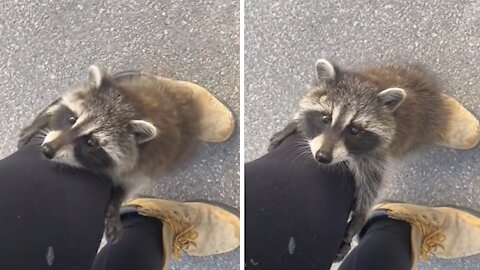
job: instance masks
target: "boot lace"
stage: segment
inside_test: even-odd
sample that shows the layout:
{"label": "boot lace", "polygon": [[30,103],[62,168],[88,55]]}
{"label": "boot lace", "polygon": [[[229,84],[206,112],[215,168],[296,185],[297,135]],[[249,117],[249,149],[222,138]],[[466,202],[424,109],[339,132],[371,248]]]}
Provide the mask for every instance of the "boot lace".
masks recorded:
{"label": "boot lace", "polygon": [[167,221],[167,223],[171,225],[175,235],[172,252],[174,256],[177,260],[180,259],[182,251],[188,249],[191,245],[195,247],[197,246],[195,241],[198,236],[198,232],[193,229],[193,225],[187,226],[189,225],[177,220]]}
{"label": "boot lace", "polygon": [[414,217],[410,220],[410,224],[417,227],[420,231],[423,237],[421,244],[421,257],[424,261],[428,261],[429,255],[436,251],[439,248],[444,249],[442,243],[445,241],[446,237],[438,226],[435,225],[426,221],[424,217]]}
{"label": "boot lace", "polygon": [[156,217],[162,220],[162,222],[168,224],[171,228],[174,234],[174,239],[172,247],[172,253],[178,261],[181,257],[181,252],[189,248],[190,246],[197,247],[195,240],[196,240],[198,236],[198,232],[194,230],[194,226],[188,221],[183,218],[175,211],[172,212],[168,211],[159,211],[155,209],[142,209],[144,213],[150,216]]}
{"label": "boot lace", "polygon": [[443,242],[445,241],[446,237],[442,232],[439,226],[435,225],[428,221],[426,217],[422,215],[418,216],[417,215],[413,216],[402,212],[394,212],[388,211],[391,218],[402,220],[407,222],[416,227],[420,232],[422,236],[420,255],[423,261],[428,261],[429,255],[434,253],[438,248],[444,249]]}

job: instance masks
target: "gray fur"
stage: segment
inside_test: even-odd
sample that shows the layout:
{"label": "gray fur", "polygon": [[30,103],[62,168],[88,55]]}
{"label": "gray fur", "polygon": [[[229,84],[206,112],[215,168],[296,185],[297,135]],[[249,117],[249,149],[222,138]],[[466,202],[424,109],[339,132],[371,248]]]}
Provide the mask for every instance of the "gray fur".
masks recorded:
{"label": "gray fur", "polygon": [[157,179],[161,175],[177,166],[188,154],[198,141],[198,111],[190,90],[158,80],[154,77],[132,72],[110,75],[97,66],[91,66],[88,70],[88,76],[86,81],[70,88],[57,100],[41,112],[30,125],[23,129],[20,136],[19,146],[29,143],[34,137],[42,140],[42,150],[45,156],[58,163],[79,167],[109,176],[114,184],[112,199],[107,211],[106,235],[108,240],[116,240],[120,228],[119,217],[119,208],[127,195],[146,182]]}
{"label": "gray fur", "polygon": [[[299,131],[310,141],[313,155],[318,151],[330,151],[326,154],[345,153],[345,156],[337,157],[333,156],[332,163],[346,162],[354,176],[356,189],[356,203],[352,210],[352,216],[342,245],[337,255],[337,260],[342,260],[348,251],[353,237],[362,227],[369,211],[377,198],[390,158],[400,159],[429,145],[438,138],[448,122],[448,112],[442,98],[440,88],[434,78],[421,67],[412,65],[391,65],[368,68],[356,72],[341,70],[325,60],[318,60],[315,68],[317,80],[312,86],[309,93],[302,99],[292,122],[282,131],[275,134],[271,141],[270,149],[276,147],[285,138],[294,132]],[[346,145],[344,149],[335,152],[335,147],[331,150],[332,145]],[[330,145],[325,149],[323,145]]]}

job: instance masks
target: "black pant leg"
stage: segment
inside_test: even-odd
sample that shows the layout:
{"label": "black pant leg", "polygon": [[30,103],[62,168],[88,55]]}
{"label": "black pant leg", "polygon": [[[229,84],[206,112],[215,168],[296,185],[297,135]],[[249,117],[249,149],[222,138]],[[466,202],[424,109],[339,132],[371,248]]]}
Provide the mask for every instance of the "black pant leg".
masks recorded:
{"label": "black pant leg", "polygon": [[354,184],[352,176],[339,168],[332,170],[319,166],[309,153],[300,154],[299,145],[301,139],[299,134],[288,138],[276,149],[262,157],[245,165],[245,261],[246,269],[299,269],[306,270],[310,269],[321,270],[329,269],[343,238],[354,195]]}
{"label": "black pant leg", "polygon": [[343,261],[339,270],[410,270],[412,266],[411,249],[411,227],[407,222],[390,219],[385,216],[377,219],[370,224],[366,230],[357,247],[353,249],[351,253]]}
{"label": "black pant leg", "polygon": [[0,161],[0,270],[40,270],[44,269],[53,270],[82,270],[89,269],[94,258],[100,242],[104,227],[104,214],[110,198],[111,182],[89,173],[60,166],[43,157],[36,145],[29,145]]}
{"label": "black pant leg", "polygon": [[162,224],[160,220],[135,214],[129,214],[122,218],[123,229],[121,237],[116,244],[107,243],[98,254],[92,267],[92,270],[131,270],[135,269],[148,270],[158,270],[162,268],[163,260]]}

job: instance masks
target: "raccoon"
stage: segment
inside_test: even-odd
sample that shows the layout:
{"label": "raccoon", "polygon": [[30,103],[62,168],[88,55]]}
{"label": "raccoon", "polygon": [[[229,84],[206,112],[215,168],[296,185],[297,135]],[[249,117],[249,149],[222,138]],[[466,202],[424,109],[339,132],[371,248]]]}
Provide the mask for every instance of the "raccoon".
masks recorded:
{"label": "raccoon", "polygon": [[196,103],[192,102],[191,93],[153,76],[137,72],[124,72],[112,75],[97,66],[91,66],[88,71],[88,80],[70,88],[58,99],[41,111],[31,124],[21,131],[18,146],[20,147],[35,139],[41,139],[41,150],[45,157],[55,162],[95,172],[109,177],[114,182],[111,201],[106,214],[106,238],[111,241],[116,240],[120,230],[120,221],[119,210],[124,198],[136,188],[170,170],[190,153],[197,143],[198,131],[198,112]]}
{"label": "raccoon", "polygon": [[387,166],[393,160],[399,160],[441,139],[448,121],[449,112],[439,85],[431,74],[418,65],[390,65],[368,68],[358,71],[343,70],[323,58],[316,62],[316,76],[309,92],[301,101],[292,121],[281,131],[275,134],[271,139],[270,150],[279,145],[284,138],[297,131],[304,135],[314,158],[321,164],[331,166],[345,165],[354,175],[356,190],[355,203],[344,239],[337,255],[337,261],[342,259],[348,252],[351,241],[365,223],[368,211],[372,207],[381,187]]}

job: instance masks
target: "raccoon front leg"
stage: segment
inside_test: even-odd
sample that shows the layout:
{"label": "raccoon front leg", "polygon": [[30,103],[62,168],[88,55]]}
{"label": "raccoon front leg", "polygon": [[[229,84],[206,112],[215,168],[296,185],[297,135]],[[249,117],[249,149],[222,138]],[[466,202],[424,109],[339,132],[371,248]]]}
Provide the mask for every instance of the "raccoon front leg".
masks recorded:
{"label": "raccoon front leg", "polygon": [[351,243],[355,235],[361,230],[367,219],[368,212],[358,212],[354,211],[348,224],[346,232],[343,240],[338,251],[337,252],[335,262],[343,261],[343,259],[348,253],[351,248]]}
{"label": "raccoon front leg", "polygon": [[269,143],[268,151],[270,151],[276,148],[288,137],[293,134],[297,131],[297,123],[295,122],[291,122],[287,124],[287,125],[284,129],[280,131],[275,133],[270,139],[270,145]]}
{"label": "raccoon front leg", "polygon": [[359,163],[355,169],[356,193],[354,210],[352,212],[351,218],[347,226],[344,238],[337,253],[335,261],[337,262],[342,260],[350,250],[353,237],[360,232],[366,221],[370,210],[374,204],[382,183],[384,173],[384,163],[382,158],[375,161],[374,160],[364,163]]}
{"label": "raccoon front leg", "polygon": [[24,127],[21,131],[19,135],[19,140],[16,146],[19,148],[29,143],[32,138],[42,129],[47,127],[50,120],[52,111],[55,106],[59,103],[60,99],[57,99],[41,111],[31,123],[29,126]]}
{"label": "raccoon front leg", "polygon": [[105,234],[107,241],[115,243],[119,239],[121,231],[120,208],[126,194],[124,188],[119,186],[114,186],[112,192],[111,198],[106,214]]}

